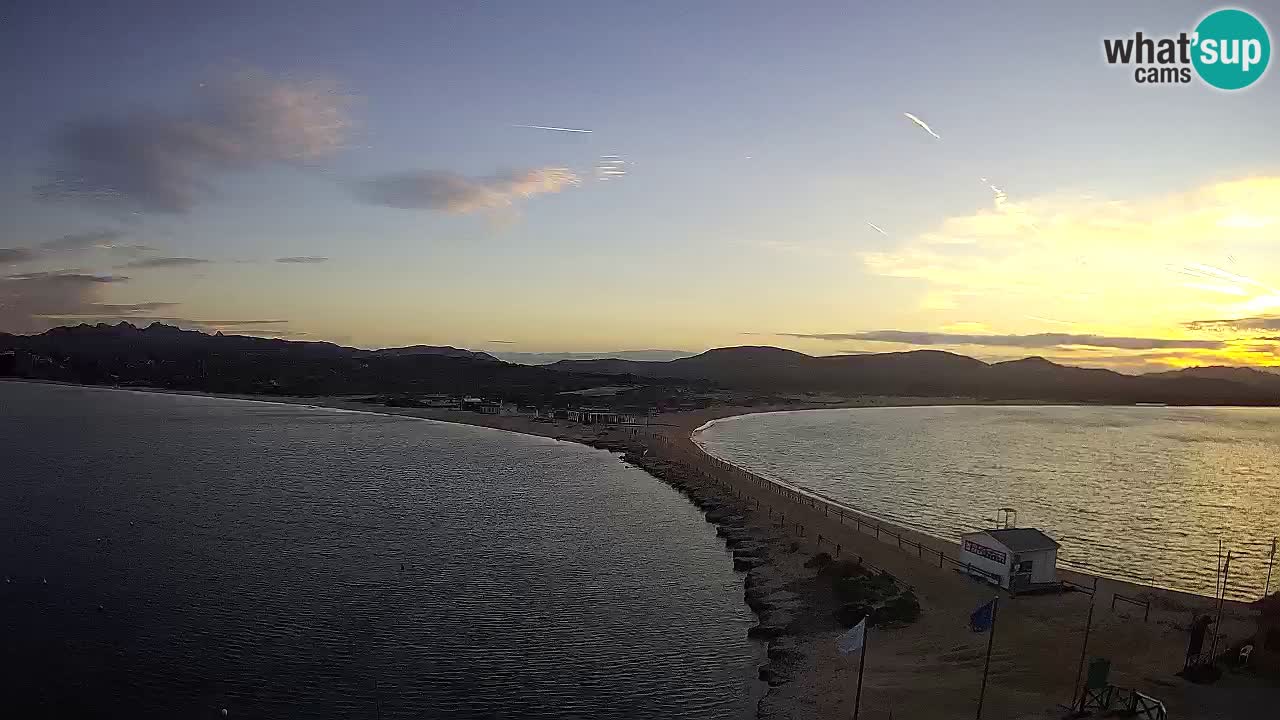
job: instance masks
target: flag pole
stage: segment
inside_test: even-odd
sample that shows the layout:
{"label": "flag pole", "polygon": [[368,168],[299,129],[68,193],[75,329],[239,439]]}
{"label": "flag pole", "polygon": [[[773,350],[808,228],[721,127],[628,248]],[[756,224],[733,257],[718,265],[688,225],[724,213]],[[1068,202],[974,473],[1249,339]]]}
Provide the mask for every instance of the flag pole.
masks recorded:
{"label": "flag pole", "polygon": [[1214,624],[1213,633],[1213,639],[1209,659],[1210,664],[1214,663],[1216,655],[1216,649],[1218,641],[1220,626],[1228,580],[1232,556],[1232,552],[1228,550],[1223,569],[1221,593],[1218,600],[1217,616]]}
{"label": "flag pole", "polygon": [[[1071,701],[1071,705],[1074,709],[1078,698],[1075,694],[1079,688],[1085,661],[1095,603],[1094,604],[1092,595],[1084,635],[1076,679],[1073,685]],[[1096,581],[1095,583],[1095,593],[1096,591]]]}
{"label": "flag pole", "polygon": [[[869,626],[864,626],[863,637],[859,667],[859,671],[855,701],[854,720],[858,720],[860,709],[860,699],[862,690],[867,644],[867,640],[869,633]],[[863,622],[867,622],[865,618]]]}
{"label": "flag pole", "polygon": [[989,639],[985,664],[976,716],[977,720],[981,720],[990,662],[996,627],[999,597],[997,594],[992,602],[992,611],[991,626],[989,634]]}

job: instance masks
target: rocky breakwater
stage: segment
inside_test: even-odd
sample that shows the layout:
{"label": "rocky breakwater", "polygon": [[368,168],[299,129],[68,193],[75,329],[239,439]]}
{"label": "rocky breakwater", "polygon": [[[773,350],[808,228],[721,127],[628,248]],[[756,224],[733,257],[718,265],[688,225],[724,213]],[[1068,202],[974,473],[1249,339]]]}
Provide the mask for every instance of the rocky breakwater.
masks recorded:
{"label": "rocky breakwater", "polygon": [[759,678],[769,685],[758,708],[761,716],[787,717],[793,714],[771,705],[783,687],[805,674],[816,673],[815,643],[828,641],[828,636],[869,616],[869,624],[892,625],[913,621],[921,610],[910,590],[888,575],[867,567],[853,558],[834,558],[826,552],[816,552],[815,538],[792,534],[795,528],[750,495],[734,487],[730,479],[710,474],[674,459],[661,457],[642,445],[603,444],[603,448],[623,453],[623,458],[686,495],[716,527],[732,556],[735,569],[744,573],[744,599],[759,621],[748,633],[767,646],[767,661],[758,668]]}

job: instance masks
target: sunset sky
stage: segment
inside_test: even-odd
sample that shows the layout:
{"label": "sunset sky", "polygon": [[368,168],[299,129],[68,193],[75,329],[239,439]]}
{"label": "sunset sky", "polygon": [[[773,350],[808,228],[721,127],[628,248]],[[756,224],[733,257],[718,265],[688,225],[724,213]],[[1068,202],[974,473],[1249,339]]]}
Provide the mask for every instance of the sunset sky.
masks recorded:
{"label": "sunset sky", "polygon": [[[1280,88],[1274,69],[1246,91],[1222,92],[1201,84],[1145,86],[1102,58],[1102,38],[1189,31],[1215,4],[1154,0],[1147,2],[1017,3],[685,2],[109,3],[17,2],[0,17],[0,149],[0,330],[30,332],[76,322],[148,322],[375,347],[427,343],[494,351],[702,350],[725,345],[777,345],[815,354],[936,348],[992,360],[1037,355],[1064,362],[1136,371],[1202,364],[1280,365]],[[1275,29],[1278,18],[1256,2],[1242,5]],[[940,140],[903,115],[919,116]]]}

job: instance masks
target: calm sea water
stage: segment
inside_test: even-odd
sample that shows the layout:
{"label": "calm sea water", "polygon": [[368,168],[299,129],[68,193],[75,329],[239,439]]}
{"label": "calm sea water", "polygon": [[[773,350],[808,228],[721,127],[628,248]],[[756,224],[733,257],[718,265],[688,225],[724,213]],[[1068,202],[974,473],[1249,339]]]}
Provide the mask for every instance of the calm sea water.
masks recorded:
{"label": "calm sea water", "polygon": [[1041,528],[1063,544],[1059,562],[1110,576],[1214,595],[1219,540],[1234,553],[1227,596],[1255,600],[1263,590],[1272,538],[1280,533],[1280,410],[1267,408],[1044,407],[952,406],[829,410],[751,415],[714,423],[700,434],[700,442],[713,454],[774,479],[819,492],[845,504],[953,541],[966,531],[992,526],[998,507],[1016,507],[1020,525]]}
{"label": "calm sea water", "polygon": [[551,440],[412,419],[240,401],[0,382],[0,573],[0,629],[5,711],[9,717],[216,717],[227,707],[230,718],[538,718],[736,718],[748,714],[756,649],[745,637],[753,618],[742,602],[741,583],[712,527],[679,494],[609,454]]}

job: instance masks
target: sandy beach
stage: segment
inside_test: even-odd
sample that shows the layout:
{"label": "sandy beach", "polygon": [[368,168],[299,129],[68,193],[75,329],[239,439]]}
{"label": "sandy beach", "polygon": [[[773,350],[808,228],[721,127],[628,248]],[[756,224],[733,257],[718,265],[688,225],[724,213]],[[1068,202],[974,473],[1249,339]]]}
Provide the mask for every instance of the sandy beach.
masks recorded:
{"label": "sandy beach", "polygon": [[[835,640],[844,630],[834,620],[831,591],[805,563],[818,552],[859,559],[892,575],[913,590],[924,612],[918,621],[900,628],[870,630],[860,716],[867,718],[962,718],[975,713],[988,636],[968,630],[969,613],[998,594],[995,589],[940,564],[912,542],[958,557],[954,544],[865,516],[837,516],[801,496],[779,493],[773,485],[708,457],[690,436],[709,421],[741,414],[806,408],[728,407],[659,416],[650,425],[602,427],[446,410],[382,407],[344,398],[294,398],[249,396],[242,398],[425,418],[543,436],[611,450],[686,494],[720,525],[740,569],[746,570],[744,596],[761,620],[756,635],[768,644],[768,661],[759,674],[769,685],[757,708],[760,718],[851,718],[857,674],[857,658],[838,655]],[[1177,677],[1187,642],[1186,628],[1195,613],[1212,613],[1213,599],[1098,577],[1096,598],[1082,592],[1011,598],[1002,592],[983,718],[1062,718],[1072,697],[1090,603],[1095,606],[1087,656],[1112,660],[1111,683],[1160,698],[1174,718],[1245,718],[1280,699],[1280,691],[1246,675],[1227,674],[1214,686],[1193,685]],[[1252,635],[1252,610],[1230,602],[1221,627],[1223,646]],[[872,398],[813,407],[942,404],[938,399]],[[1110,609],[1115,592],[1150,601],[1150,610],[1121,603]],[[1060,577],[1093,588],[1095,577],[1060,568]],[[876,538],[875,525],[891,532]]]}

